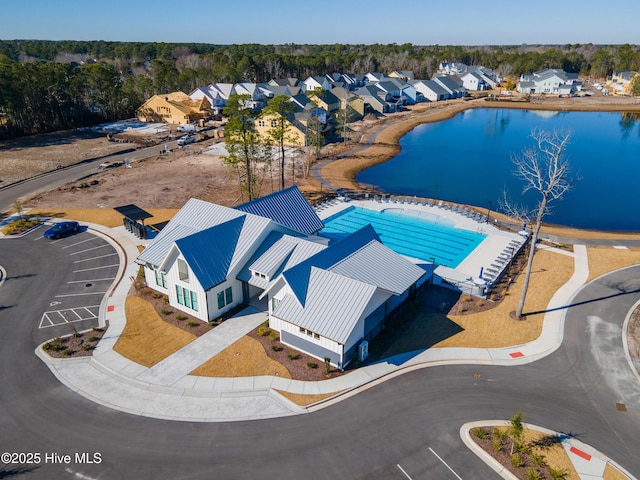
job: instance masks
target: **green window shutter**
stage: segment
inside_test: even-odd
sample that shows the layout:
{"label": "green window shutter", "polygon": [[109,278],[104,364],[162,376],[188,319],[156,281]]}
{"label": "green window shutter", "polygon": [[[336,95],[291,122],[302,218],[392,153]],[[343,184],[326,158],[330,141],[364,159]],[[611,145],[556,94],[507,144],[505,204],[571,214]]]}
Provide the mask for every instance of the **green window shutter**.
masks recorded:
{"label": "green window shutter", "polygon": [[184,288],[183,290],[184,296],[185,306],[189,308],[191,308],[191,293],[188,289]]}
{"label": "green window shutter", "polygon": [[217,295],[218,310],[224,308],[225,304],[225,299],[224,292],[219,292]]}
{"label": "green window shutter", "polygon": [[176,285],[176,288],[177,300],[180,305],[184,305],[183,295],[182,291],[182,287]]}

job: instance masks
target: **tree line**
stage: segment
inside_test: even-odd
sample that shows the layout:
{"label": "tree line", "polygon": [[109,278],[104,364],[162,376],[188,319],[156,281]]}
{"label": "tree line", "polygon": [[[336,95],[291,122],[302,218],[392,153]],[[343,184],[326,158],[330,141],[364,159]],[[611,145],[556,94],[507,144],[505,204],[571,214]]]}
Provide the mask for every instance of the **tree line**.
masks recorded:
{"label": "tree line", "polygon": [[374,71],[412,70],[417,78],[432,78],[441,61],[460,62],[470,65],[482,65],[495,70],[502,76],[516,76],[549,67],[554,67],[599,78],[609,75],[615,70],[640,70],[640,48],[634,45],[600,46],[591,44],[496,46],[451,46],[400,44],[261,45],[257,44],[221,45],[190,43],[12,40],[2,40],[0,44],[0,139],[90,125],[134,116],[137,108],[151,95],[179,90],[188,93],[197,87],[216,82],[264,82],[272,78],[293,77],[303,79],[309,76],[335,72],[362,73]]}

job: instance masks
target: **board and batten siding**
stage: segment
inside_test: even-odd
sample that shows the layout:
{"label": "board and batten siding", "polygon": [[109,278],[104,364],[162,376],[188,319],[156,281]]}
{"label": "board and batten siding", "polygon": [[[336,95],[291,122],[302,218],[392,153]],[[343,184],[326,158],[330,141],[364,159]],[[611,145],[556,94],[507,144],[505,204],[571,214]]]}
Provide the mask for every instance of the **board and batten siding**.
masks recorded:
{"label": "board and batten siding", "polygon": [[[319,351],[318,348],[331,352],[342,360],[343,346],[339,343],[326,337],[321,336],[317,339],[304,333],[300,332],[300,327],[276,317],[270,315],[269,322],[269,327],[274,330],[280,333],[282,343],[289,345],[322,360],[324,359],[324,355],[320,357],[316,355],[311,351],[301,348],[301,345],[311,344],[317,347],[314,351]],[[290,337],[297,337],[303,340],[307,343],[297,342]],[[289,338],[289,343],[284,339]]]}
{"label": "board and batten siding", "polygon": [[[170,305],[175,308],[204,321],[208,321],[206,303],[206,295],[201,285],[189,267],[189,281],[180,280],[177,259],[185,260],[181,256],[175,255],[170,264],[170,267],[166,273],[167,279],[169,302]],[[198,307],[197,311],[184,305],[179,304],[177,297],[176,286],[180,286],[196,293]]]}
{"label": "board and batten siding", "polygon": [[[243,301],[242,283],[234,278],[225,281],[215,286],[206,292],[207,296],[207,306],[209,314],[209,318],[206,320],[212,320],[216,319],[228,311],[242,303]],[[218,308],[218,303],[217,299],[218,293],[223,292],[230,287],[232,288],[232,295],[233,299],[231,303],[227,304],[222,308]]]}

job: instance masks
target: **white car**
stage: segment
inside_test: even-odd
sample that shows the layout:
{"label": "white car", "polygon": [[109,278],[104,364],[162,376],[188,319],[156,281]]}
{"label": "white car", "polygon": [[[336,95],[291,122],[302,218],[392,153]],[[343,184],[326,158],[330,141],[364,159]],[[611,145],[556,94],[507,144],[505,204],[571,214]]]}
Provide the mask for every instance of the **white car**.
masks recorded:
{"label": "white car", "polygon": [[178,145],[180,146],[184,146],[195,142],[195,138],[191,136],[187,135],[188,136],[181,137],[177,142]]}

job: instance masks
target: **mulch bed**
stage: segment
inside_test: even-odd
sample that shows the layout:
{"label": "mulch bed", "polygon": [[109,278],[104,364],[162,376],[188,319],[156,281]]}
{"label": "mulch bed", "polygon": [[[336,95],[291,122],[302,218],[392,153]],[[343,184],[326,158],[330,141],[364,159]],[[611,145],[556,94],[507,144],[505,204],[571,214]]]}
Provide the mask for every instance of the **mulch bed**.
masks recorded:
{"label": "mulch bed", "polygon": [[160,317],[164,321],[181,329],[197,336],[201,336],[211,330],[217,323],[212,326],[207,323],[180,310],[178,310],[169,305],[164,295],[146,286],[144,277],[138,277],[134,283],[133,287],[135,294],[141,297],[152,305]]}
{"label": "mulch bed", "polygon": [[64,337],[57,337],[43,345],[43,350],[50,356],[56,358],[70,358],[91,356],[96,346],[105,333],[107,328],[97,328],[84,332],[74,332],[72,335]]}
{"label": "mulch bed", "polygon": [[[321,381],[337,377],[345,374],[332,366],[328,374],[326,372],[324,362],[294,349],[280,342],[278,333],[268,328],[263,327],[265,335],[258,335],[259,328],[249,333],[248,335],[260,342],[263,346],[267,356],[285,366],[291,375],[292,379],[304,381]],[[317,367],[311,367],[307,364],[315,364]],[[293,359],[288,356],[295,355]],[[271,339],[275,335],[275,340]],[[272,347],[276,347],[277,351]]]}
{"label": "mulch bed", "polygon": [[[478,438],[473,429],[471,433],[471,438],[485,451],[519,479],[526,480],[533,478],[548,479],[552,478],[548,465],[536,465],[531,454],[531,451],[526,448],[519,451],[515,450],[522,463],[520,466],[514,466],[512,462],[511,447],[511,439],[507,436],[503,439],[498,438],[496,434],[496,427],[482,427],[481,429],[487,434],[487,438]],[[550,444],[557,443],[558,439],[555,437],[544,437]],[[540,475],[539,477],[533,477],[533,470],[537,471]]]}

